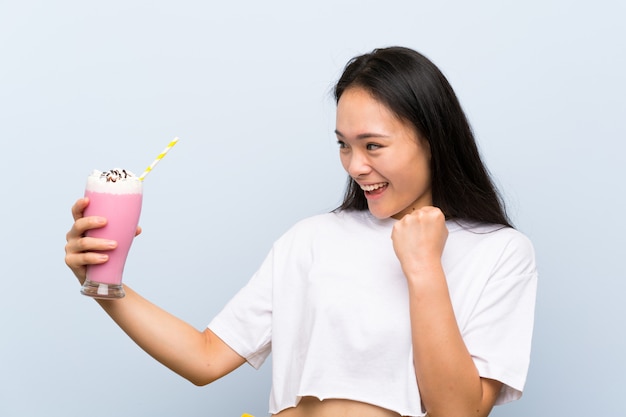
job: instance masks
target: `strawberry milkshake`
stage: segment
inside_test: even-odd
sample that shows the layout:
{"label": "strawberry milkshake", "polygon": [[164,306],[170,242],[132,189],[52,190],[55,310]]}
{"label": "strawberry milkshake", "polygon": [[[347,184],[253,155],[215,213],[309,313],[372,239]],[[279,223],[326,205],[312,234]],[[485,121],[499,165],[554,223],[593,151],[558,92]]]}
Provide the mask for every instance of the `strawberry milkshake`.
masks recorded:
{"label": "strawberry milkshake", "polygon": [[84,212],[84,216],[99,216],[107,219],[107,225],[101,228],[89,230],[87,236],[114,240],[118,243],[116,248],[105,252],[109,257],[108,261],[102,264],[88,266],[86,280],[81,289],[82,294],[96,298],[121,298],[125,295],[122,285],[122,276],[126,259],[136,232],[142,205],[142,181],[129,171],[121,169],[114,169],[106,172],[94,170],[88,178],[86,187],[85,196],[89,198],[89,204]]}

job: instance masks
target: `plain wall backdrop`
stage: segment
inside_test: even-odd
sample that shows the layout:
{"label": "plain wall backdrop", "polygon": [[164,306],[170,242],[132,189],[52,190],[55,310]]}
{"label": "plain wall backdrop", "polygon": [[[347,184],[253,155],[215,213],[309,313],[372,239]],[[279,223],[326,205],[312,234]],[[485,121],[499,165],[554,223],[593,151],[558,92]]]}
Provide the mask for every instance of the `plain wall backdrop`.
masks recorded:
{"label": "plain wall backdrop", "polygon": [[333,209],[340,201],[345,181],[333,135],[335,107],[329,91],[349,58],[380,46],[402,45],[417,49],[433,60],[449,78],[469,116],[487,164],[504,193],[515,224],[535,242],[540,278],[532,361],[525,392],[521,401],[494,409],[493,416],[620,415],[626,383],[625,280],[626,231],[621,218],[625,211],[626,120],[626,3],[622,1],[334,1],[240,1],[236,2],[111,0],[107,2],[0,0],[0,166],[3,172],[0,211],[0,416],[195,416],[238,417],[245,411],[258,417],[267,415],[271,360],[259,372],[246,365],[211,386],[196,387],[157,363],[132,343],[93,301],[80,295],[78,284],[63,262],[65,235],[71,224],[70,206],[81,195],[90,170],[123,167],[140,173],[175,135],[182,140],[147,178],[141,223],[144,233],[136,239],[126,268],[125,281],[147,298],[201,330],[253,273],[277,237],[299,219]]}

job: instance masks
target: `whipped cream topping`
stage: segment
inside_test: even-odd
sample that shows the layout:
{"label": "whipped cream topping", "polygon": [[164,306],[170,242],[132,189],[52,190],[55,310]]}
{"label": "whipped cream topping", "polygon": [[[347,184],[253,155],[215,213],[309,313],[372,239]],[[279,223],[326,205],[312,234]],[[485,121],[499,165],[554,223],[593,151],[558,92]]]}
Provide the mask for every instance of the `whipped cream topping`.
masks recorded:
{"label": "whipped cream topping", "polygon": [[100,179],[103,179],[108,182],[115,182],[119,180],[126,179],[130,177],[135,177],[135,175],[130,171],[124,169],[116,168],[105,172],[101,172],[96,170],[95,169],[93,174],[99,175]]}
{"label": "whipped cream topping", "polygon": [[129,194],[142,193],[142,181],[135,174],[128,170],[119,168],[115,168],[104,172],[94,169],[87,179],[87,190],[96,192],[100,192],[116,194]]}

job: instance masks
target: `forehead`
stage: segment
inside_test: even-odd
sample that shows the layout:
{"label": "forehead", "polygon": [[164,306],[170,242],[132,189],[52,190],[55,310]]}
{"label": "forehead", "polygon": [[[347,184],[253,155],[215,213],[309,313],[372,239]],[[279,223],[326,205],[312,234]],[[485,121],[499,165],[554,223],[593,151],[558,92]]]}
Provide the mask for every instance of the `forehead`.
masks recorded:
{"label": "forehead", "polygon": [[397,119],[393,112],[384,104],[378,100],[367,91],[361,88],[352,88],[345,91],[337,103],[337,122],[372,121],[381,121],[381,119]]}
{"label": "forehead", "polygon": [[336,134],[343,136],[355,136],[367,134],[378,135],[391,135],[395,132],[409,130],[415,134],[415,130],[411,124],[400,118],[383,103],[366,90],[362,88],[355,87],[346,90],[340,98],[337,105],[336,122]]}

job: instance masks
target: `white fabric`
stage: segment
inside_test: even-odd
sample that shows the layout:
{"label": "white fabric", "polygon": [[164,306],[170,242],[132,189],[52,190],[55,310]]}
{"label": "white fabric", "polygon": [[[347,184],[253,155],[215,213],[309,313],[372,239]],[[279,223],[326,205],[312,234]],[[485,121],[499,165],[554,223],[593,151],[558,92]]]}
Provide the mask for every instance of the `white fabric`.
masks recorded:
{"label": "white fabric", "polygon": [[[351,211],[318,215],[299,222],[276,242],[259,270],[209,325],[210,329],[255,367],[259,367],[272,350],[273,373],[270,412],[275,413],[297,404],[302,396],[349,399],[368,403],[392,410],[404,416],[423,416],[413,363],[406,280],[394,252],[390,236],[395,219],[378,220],[367,211],[359,212]],[[513,229],[490,226],[462,226],[448,221],[449,234],[442,259],[454,310],[461,333],[481,376],[499,380],[505,384],[496,403],[503,403],[519,398],[525,382],[529,361],[537,277],[532,245],[526,237]]]}

